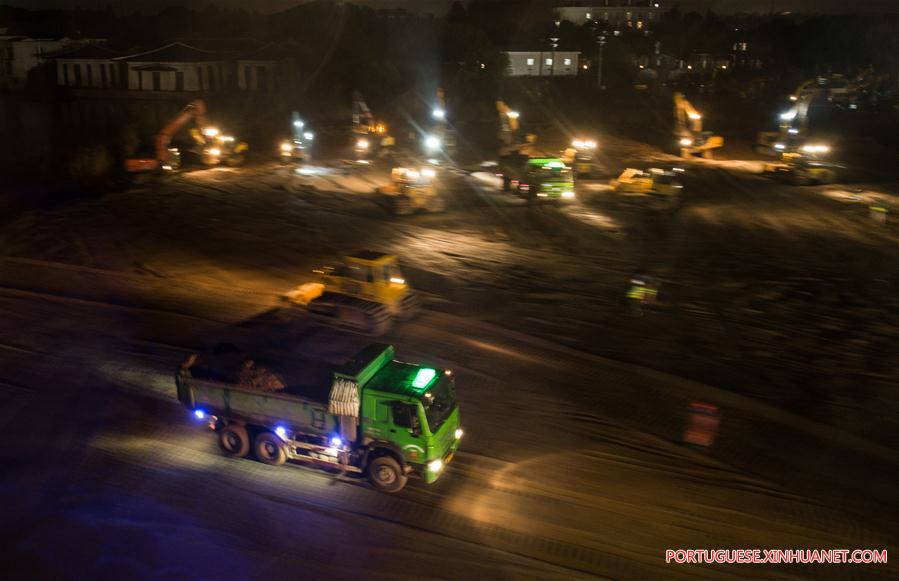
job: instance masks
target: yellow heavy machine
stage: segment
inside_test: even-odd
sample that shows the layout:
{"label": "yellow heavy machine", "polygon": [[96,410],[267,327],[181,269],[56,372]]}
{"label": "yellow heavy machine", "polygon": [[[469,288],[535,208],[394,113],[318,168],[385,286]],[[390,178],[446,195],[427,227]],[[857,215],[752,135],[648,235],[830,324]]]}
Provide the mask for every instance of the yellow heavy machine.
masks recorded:
{"label": "yellow heavy machine", "polygon": [[592,176],[599,172],[599,166],[596,160],[595,154],[597,147],[597,140],[588,138],[576,138],[571,142],[570,146],[563,151],[561,158],[568,166],[572,167],[576,176]]}
{"label": "yellow heavy machine", "polygon": [[536,150],[537,135],[532,133],[521,135],[520,120],[520,115],[518,111],[514,110],[501,100],[496,100],[496,107],[500,121],[500,131],[499,136],[501,143],[499,154],[501,158],[514,154],[519,154],[531,156],[539,156],[543,153]]}
{"label": "yellow heavy machine", "polygon": [[437,170],[432,167],[413,168],[401,167],[394,167],[391,173],[391,185],[376,190],[386,198],[394,214],[399,215],[408,215],[417,211],[436,212],[441,212],[445,210],[445,202],[438,193],[434,184]]}
{"label": "yellow heavy machine", "polygon": [[353,98],[352,132],[353,136],[353,147],[356,160],[367,164],[373,160],[391,155],[396,143],[394,138],[388,132],[387,125],[381,121],[376,121],[371,111],[359,92],[355,92]]}
{"label": "yellow heavy machine", "polygon": [[627,167],[617,179],[611,181],[611,185],[615,191],[619,193],[652,195],[675,196],[681,192],[682,187],[676,171],[668,171],[657,168],[642,170]]}
{"label": "yellow heavy machine", "polygon": [[406,282],[395,256],[375,251],[362,251],[345,257],[340,266],[326,266],[312,271],[318,276],[316,281],[304,283],[286,294],[284,298],[292,304],[304,307],[314,317],[339,327],[369,335],[378,336],[387,332],[397,319],[406,320],[415,316],[421,309],[419,297]]}
{"label": "yellow heavy machine", "polygon": [[763,170],[765,175],[783,179],[795,185],[829,184],[835,182],[838,177],[838,170],[843,167],[825,158],[830,148],[824,144],[805,143],[796,151],[782,152],[780,161],[766,163]]}
{"label": "yellow heavy machine", "polygon": [[712,159],[714,155],[714,150],[724,146],[724,138],[707,131],[703,131],[702,116],[682,93],[675,92],[673,96],[674,104],[675,126],[674,131],[681,157],[688,157],[700,155],[704,158]]}

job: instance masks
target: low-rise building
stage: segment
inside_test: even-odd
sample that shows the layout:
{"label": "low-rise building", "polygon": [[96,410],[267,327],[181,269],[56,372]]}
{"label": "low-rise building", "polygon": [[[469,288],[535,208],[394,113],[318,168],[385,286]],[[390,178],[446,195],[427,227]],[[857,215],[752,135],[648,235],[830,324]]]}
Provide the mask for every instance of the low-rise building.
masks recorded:
{"label": "low-rise building", "polygon": [[581,25],[590,21],[599,21],[606,22],[617,28],[631,27],[636,28],[644,28],[659,20],[663,9],[659,0],[595,0],[589,1],[565,0],[564,4],[556,8],[557,15],[560,20],[565,20]]}
{"label": "low-rise building", "polygon": [[236,74],[237,88],[242,91],[273,92],[293,82],[293,75],[294,69],[291,47],[287,44],[270,44],[245,54],[236,60]]}
{"label": "low-rise building", "polygon": [[578,74],[580,53],[575,51],[560,51],[507,51],[509,66],[507,72],[508,76],[540,76],[544,77],[563,76],[574,76]]}
{"label": "low-rise building", "polygon": [[156,49],[118,57],[115,60],[126,64],[128,82],[126,86],[129,90],[148,91],[213,92],[227,88],[232,80],[229,59],[220,52],[202,50],[177,41]]}
{"label": "low-rise building", "polygon": [[0,36],[0,87],[17,89],[24,87],[31,71],[40,65],[46,63],[46,55],[62,48],[72,42],[68,39],[36,39],[23,36]]}
{"label": "low-rise building", "polygon": [[56,62],[56,77],[58,85],[71,88],[119,89],[127,88],[127,67],[122,63],[116,60],[117,53],[98,45],[90,44],[58,51],[48,56]]}

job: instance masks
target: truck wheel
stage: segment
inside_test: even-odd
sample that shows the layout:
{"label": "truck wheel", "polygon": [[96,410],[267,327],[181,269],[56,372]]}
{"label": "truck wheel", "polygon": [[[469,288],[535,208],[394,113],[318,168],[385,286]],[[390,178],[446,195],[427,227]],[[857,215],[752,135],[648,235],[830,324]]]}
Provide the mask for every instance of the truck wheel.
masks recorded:
{"label": "truck wheel", "polygon": [[256,437],[254,449],[256,457],[262,462],[271,465],[283,465],[286,461],[286,454],[283,443],[279,437],[271,432],[266,431],[261,433]]}
{"label": "truck wheel", "polygon": [[403,489],[406,484],[408,479],[403,473],[399,463],[393,458],[389,456],[381,456],[374,459],[369,465],[368,471],[370,481],[374,487],[383,492],[392,493],[398,492]]}
{"label": "truck wheel", "polygon": [[219,444],[223,452],[230,457],[244,457],[248,454],[250,446],[249,439],[246,429],[242,426],[236,425],[229,425],[221,428],[219,432]]}

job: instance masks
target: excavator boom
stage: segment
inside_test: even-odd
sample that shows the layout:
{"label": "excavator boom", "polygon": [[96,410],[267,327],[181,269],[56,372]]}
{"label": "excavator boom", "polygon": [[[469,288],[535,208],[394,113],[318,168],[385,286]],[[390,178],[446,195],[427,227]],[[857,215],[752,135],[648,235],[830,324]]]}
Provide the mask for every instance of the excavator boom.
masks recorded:
{"label": "excavator boom", "polygon": [[132,173],[139,172],[154,171],[161,168],[165,168],[170,162],[171,155],[170,148],[172,138],[177,131],[192,119],[196,119],[196,124],[201,127],[206,126],[206,106],[203,100],[197,99],[187,105],[160,130],[155,139],[155,159],[125,159],[125,170]]}

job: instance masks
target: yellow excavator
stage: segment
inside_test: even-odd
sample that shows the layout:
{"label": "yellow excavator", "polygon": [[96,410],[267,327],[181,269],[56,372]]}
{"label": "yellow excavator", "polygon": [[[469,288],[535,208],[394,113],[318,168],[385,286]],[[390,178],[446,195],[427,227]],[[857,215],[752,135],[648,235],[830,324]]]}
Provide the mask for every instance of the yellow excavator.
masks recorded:
{"label": "yellow excavator", "polygon": [[702,116],[682,93],[675,92],[673,96],[674,104],[675,126],[674,131],[681,157],[690,157],[699,155],[707,159],[712,159],[714,155],[714,150],[724,146],[724,138],[707,131],[703,131]]}
{"label": "yellow excavator", "polygon": [[315,318],[346,329],[377,337],[387,332],[397,319],[409,320],[421,310],[420,298],[408,284],[400,269],[396,256],[374,251],[361,251],[345,257],[342,264],[337,266],[326,266],[313,271],[317,276],[317,280],[302,284],[285,295],[285,300],[291,304],[303,307]]}
{"label": "yellow excavator", "polygon": [[353,148],[356,160],[363,163],[369,163],[374,160],[392,155],[393,150],[396,143],[394,138],[388,132],[387,125],[382,121],[376,121],[370,109],[358,90],[353,96],[352,132],[353,136]]}

